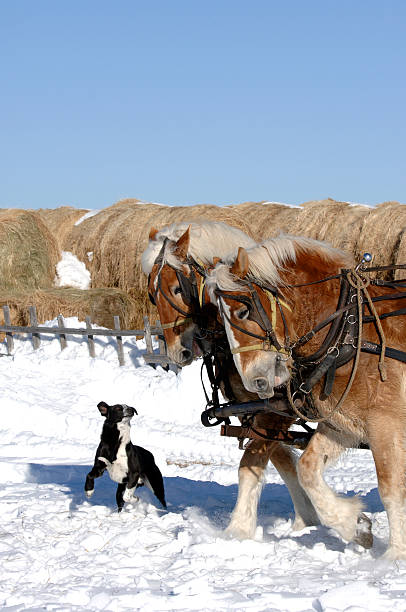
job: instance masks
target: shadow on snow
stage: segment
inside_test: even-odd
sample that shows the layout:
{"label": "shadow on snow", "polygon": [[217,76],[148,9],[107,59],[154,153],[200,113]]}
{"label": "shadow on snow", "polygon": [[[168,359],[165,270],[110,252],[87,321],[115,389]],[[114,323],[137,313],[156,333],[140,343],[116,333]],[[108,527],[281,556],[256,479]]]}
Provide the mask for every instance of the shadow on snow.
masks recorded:
{"label": "shadow on snow", "polygon": [[[214,482],[198,481],[180,477],[166,477],[164,480],[168,512],[181,513],[187,508],[193,507],[198,509],[212,524],[215,529],[223,530],[228,523],[237,498],[238,489],[237,484],[226,486]],[[73,512],[86,501],[91,505],[103,505],[114,511],[116,507],[115,497],[116,485],[106,474],[95,480],[95,492],[92,498],[87,499],[84,492],[84,484],[87,473],[91,470],[91,465],[46,465],[30,463],[28,481],[43,484],[60,485],[61,489],[70,499],[70,510]],[[264,528],[264,541],[274,541],[293,537],[305,547],[313,548],[315,543],[322,541],[328,549],[343,551],[346,545],[327,528],[322,526],[312,529],[311,533],[300,533],[296,536],[289,531],[284,535],[272,535],[272,529],[282,520],[293,519],[293,507],[289,493],[286,487],[280,484],[266,484],[261,495],[258,514],[258,524]],[[383,507],[376,488],[361,497],[366,511],[371,513],[382,512]],[[137,489],[137,497],[160,508],[160,504],[146,486]],[[350,491],[349,496],[355,495]]]}

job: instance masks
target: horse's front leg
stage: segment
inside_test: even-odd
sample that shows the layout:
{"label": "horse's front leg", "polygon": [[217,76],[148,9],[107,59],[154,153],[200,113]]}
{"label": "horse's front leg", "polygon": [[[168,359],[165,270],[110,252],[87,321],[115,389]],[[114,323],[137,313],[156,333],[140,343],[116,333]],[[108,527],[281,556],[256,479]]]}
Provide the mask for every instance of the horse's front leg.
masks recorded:
{"label": "horse's front leg", "polygon": [[307,525],[317,525],[320,521],[308,497],[298,481],[295,456],[291,449],[279,442],[263,442],[255,439],[244,453],[239,466],[239,485],[237,502],[232,514],[230,523],[226,531],[239,538],[252,538],[255,534],[257,523],[257,510],[263,482],[263,474],[269,460],[271,461],[284,481],[291,495],[295,511],[295,520],[292,528],[297,531]]}
{"label": "horse's front leg", "polygon": [[226,530],[226,532],[240,539],[253,538],[255,534],[257,522],[257,508],[262,488],[263,478],[263,473],[269,459],[269,455],[273,446],[278,443],[265,443],[255,439],[244,452],[240,462],[238,474],[238,495],[236,504],[231,516],[231,520]]}
{"label": "horse's front leg", "polygon": [[357,497],[350,498],[339,496],[325,483],[323,476],[323,472],[329,464],[340,456],[347,446],[334,437],[332,430],[327,429],[325,425],[321,425],[311,439],[306,449],[300,458],[297,465],[299,481],[312,502],[322,524],[335,529],[345,540],[357,542],[366,548],[372,547],[371,522],[362,512],[362,501]]}

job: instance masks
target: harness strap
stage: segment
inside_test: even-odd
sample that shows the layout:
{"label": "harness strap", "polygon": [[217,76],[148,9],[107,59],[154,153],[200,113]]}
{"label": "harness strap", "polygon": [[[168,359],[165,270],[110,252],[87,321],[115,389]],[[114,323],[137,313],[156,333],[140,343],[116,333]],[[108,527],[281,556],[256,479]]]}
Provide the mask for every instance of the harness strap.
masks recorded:
{"label": "harness strap", "polygon": [[257,350],[261,350],[272,351],[285,354],[288,354],[288,351],[282,347],[278,349],[271,343],[265,340],[258,344],[248,345],[232,348],[230,353],[235,354]]}
{"label": "harness strap", "polygon": [[[382,346],[375,343],[363,340],[361,344],[361,351],[373,354],[380,355],[382,351]],[[385,356],[406,363],[406,352],[396,349],[389,347],[385,347]]]}
{"label": "harness strap", "polygon": [[187,322],[192,321],[193,321],[193,317],[185,317],[183,318],[179,318],[173,322],[166,323],[162,324],[161,322],[161,327],[164,331],[164,329],[169,329],[180,326]]}

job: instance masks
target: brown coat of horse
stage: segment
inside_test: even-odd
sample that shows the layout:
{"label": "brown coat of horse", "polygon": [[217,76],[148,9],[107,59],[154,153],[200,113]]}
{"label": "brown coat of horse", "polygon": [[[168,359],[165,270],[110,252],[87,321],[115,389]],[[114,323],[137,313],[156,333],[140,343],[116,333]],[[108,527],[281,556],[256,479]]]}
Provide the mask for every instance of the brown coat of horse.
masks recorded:
{"label": "brown coat of horse", "polygon": [[[398,360],[385,358],[387,381],[382,381],[378,369],[378,356],[360,353],[358,366],[352,386],[340,407],[336,408],[346,389],[352,371],[353,361],[337,369],[332,394],[325,400],[320,399],[321,381],[314,389],[315,404],[321,416],[317,430],[298,462],[299,481],[311,500],[322,523],[333,528],[346,540],[357,540],[366,525],[360,499],[337,496],[323,479],[323,470],[347,448],[366,443],[370,446],[376,466],[379,492],[389,519],[390,539],[386,557],[393,559],[406,558],[406,517],[405,512],[406,490],[405,476],[406,456],[406,365]],[[221,303],[229,343],[234,352],[235,363],[246,388],[259,393],[261,397],[272,397],[275,387],[286,384],[290,379],[292,362],[289,353],[257,347],[259,342],[246,332],[263,335],[263,331],[250,314],[250,307],[235,298],[243,296],[250,300],[254,288],[269,319],[274,315],[276,337],[280,345],[285,345],[285,334],[294,342],[336,311],[340,282],[334,279],[318,284],[299,286],[339,273],[341,269],[351,267],[352,263],[345,254],[323,243],[298,237],[280,236],[249,249],[239,249],[238,254],[217,265],[210,275],[208,285],[212,300]],[[406,316],[383,318],[381,322],[387,346],[402,351],[406,344]],[[272,316],[272,303],[260,285],[273,285],[284,301],[285,326],[279,310]],[[299,356],[312,355],[322,342],[327,332],[327,326],[297,352]],[[404,308],[405,302],[404,298],[375,302],[377,314]],[[381,337],[375,323],[364,324],[362,338],[380,345]],[[371,286],[366,288],[371,298],[396,293],[393,288]]]}
{"label": "brown coat of horse", "polygon": [[[245,235],[241,232],[222,223],[206,222],[199,224],[193,223],[189,229],[182,224],[175,224],[158,232],[151,229],[149,245],[143,255],[143,270],[149,277],[148,291],[154,298],[164,332],[168,354],[178,365],[185,366],[201,354],[201,348],[210,350],[210,343],[216,335],[202,339],[202,331],[224,332],[223,325],[219,324],[217,309],[209,303],[204,306],[201,313],[205,319],[204,330],[200,329],[195,319],[189,318],[193,311],[182,292],[176,270],[181,270],[185,276],[190,277],[191,271],[188,261],[191,255],[206,267],[212,266],[213,253],[220,257],[236,248]],[[299,530],[305,526],[319,524],[319,519],[307,496],[298,482],[296,467],[296,455],[281,442],[252,441],[249,448],[244,451],[239,468],[239,482],[238,499],[226,532],[240,538],[255,536],[258,503],[261,491],[265,466],[271,461],[288,487],[295,508],[295,520],[292,529]],[[240,402],[258,400],[258,395],[245,389],[229,354],[223,362],[234,397]],[[287,430],[293,420],[273,415],[258,417],[256,426]],[[197,274],[198,293],[204,278]],[[247,246],[255,243],[246,236]],[[161,252],[165,237],[169,238]],[[222,384],[222,394],[228,396]],[[209,247],[210,239],[214,246]]]}

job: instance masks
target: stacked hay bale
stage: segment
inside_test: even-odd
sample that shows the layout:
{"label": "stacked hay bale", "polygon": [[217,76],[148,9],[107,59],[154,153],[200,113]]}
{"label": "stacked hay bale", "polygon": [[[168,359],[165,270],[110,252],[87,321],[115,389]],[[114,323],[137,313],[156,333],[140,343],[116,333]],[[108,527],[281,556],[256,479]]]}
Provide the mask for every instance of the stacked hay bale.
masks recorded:
{"label": "stacked hay bale", "polygon": [[55,208],[56,209],[39,209],[35,211],[39,215],[51,232],[54,237],[58,242],[58,246],[62,249],[64,243],[67,236],[71,231],[74,225],[89,211],[66,206]]}
{"label": "stacked hay bale", "polygon": [[[91,321],[102,327],[114,328],[114,316],[118,315],[120,319],[120,325],[122,329],[137,329],[136,303],[127,293],[119,289],[108,288],[85,290],[70,288],[52,288],[48,289],[40,289],[30,292],[8,292],[0,291],[0,306],[9,305],[12,324],[24,326],[30,325],[29,314],[29,306],[35,305],[39,324],[55,318],[61,313],[65,317],[76,316],[79,320],[84,321],[86,316],[90,316]],[[3,312],[0,308],[0,324],[4,324]]]}
{"label": "stacked hay bale", "polygon": [[[143,315],[148,314],[155,320],[156,311],[147,298],[146,279],[141,270],[140,257],[146,246],[151,227],[161,228],[169,223],[203,219],[222,221],[240,229],[259,241],[277,235],[281,232],[306,236],[330,242],[334,246],[349,251],[357,261],[366,250],[374,254],[374,265],[406,263],[406,206],[395,202],[386,202],[375,207],[351,204],[330,199],[306,202],[296,207],[270,202],[251,202],[221,207],[209,205],[175,207],[144,203],[135,199],[126,199],[106,208],[76,224],[86,211],[63,207],[55,210],[25,211],[0,211],[0,304],[8,302],[15,320],[27,322],[26,315],[21,312],[32,304],[37,306],[39,322],[53,318],[60,312],[66,316],[75,315],[82,319],[88,313],[96,324],[111,327],[114,314],[120,315],[122,327],[143,328]],[[60,249],[73,252],[91,273],[92,289],[87,291],[69,288],[53,289],[56,264],[60,257]],[[387,273],[386,278],[405,278],[405,271]]]}
{"label": "stacked hay bale", "polygon": [[12,209],[0,211],[0,290],[31,290],[42,287],[52,287],[55,275],[55,267],[60,258],[60,252],[56,239],[37,213],[25,210]]}
{"label": "stacked hay bale", "polygon": [[[72,251],[80,260],[85,262],[91,273],[93,287],[118,287],[129,293],[135,301],[138,312],[137,327],[142,327],[142,318],[146,313],[156,317],[156,311],[149,303],[146,292],[146,279],[142,273],[140,265],[140,256],[146,245],[151,227],[161,228],[173,222],[189,221],[203,219],[222,221],[240,229],[259,241],[277,235],[281,232],[306,236],[330,242],[334,246],[349,251],[357,261],[366,250],[374,253],[374,263],[395,263],[401,254],[406,253],[406,206],[396,203],[384,203],[374,208],[362,205],[355,205],[330,199],[308,202],[296,207],[270,202],[251,202],[221,207],[206,205],[183,207],[174,207],[143,203],[138,200],[128,199],[119,202],[72,228],[64,243],[64,249]],[[401,223],[394,223],[395,217]],[[393,278],[393,272],[386,275]]]}
{"label": "stacked hay bale", "polygon": [[301,210],[299,207],[290,206],[271,202],[247,202],[240,204],[227,207],[239,213],[244,219],[249,228],[249,233],[255,240],[260,241],[276,236],[281,232],[288,233],[292,233],[292,229]]}
{"label": "stacked hay bale", "polygon": [[[95,324],[107,327],[114,327],[113,315],[120,315],[121,328],[132,327],[138,322],[136,301],[124,291],[114,288],[95,289],[90,291],[67,287],[54,288],[56,265],[61,257],[62,238],[74,227],[76,221],[87,212],[66,208],[61,209],[34,211],[12,209],[0,211],[0,306],[9,305],[11,323],[17,325],[29,325],[28,306],[36,306],[39,325],[54,318],[59,314],[66,316],[76,316],[83,321],[87,314]],[[0,307],[0,324],[4,324],[3,311]]]}
{"label": "stacked hay bale", "polygon": [[[315,239],[327,241],[336,247],[351,253],[355,260],[359,261],[364,252],[370,252],[374,255],[373,265],[386,265],[406,262],[406,206],[397,202],[387,202],[371,207],[328,199],[306,202],[297,207],[293,207],[272,203],[247,203],[233,207],[238,210],[241,205],[245,216],[251,223],[251,230],[255,239],[260,240],[275,236],[282,232],[310,237]],[[404,278],[406,275],[404,271],[377,273],[382,278]]]}
{"label": "stacked hay bale", "polygon": [[142,272],[140,258],[147,244],[150,229],[154,226],[160,228],[170,223],[201,219],[222,221],[249,233],[249,226],[238,212],[227,207],[220,207],[208,205],[201,205],[186,207],[173,207],[156,204],[146,204],[137,200],[127,199],[103,210],[74,227],[64,243],[64,250],[71,251],[85,263],[91,274],[93,288],[116,287],[128,292],[136,302],[138,311],[138,326],[142,327],[143,315],[150,314],[156,317],[156,310],[151,305],[147,297],[146,286],[147,280]]}

